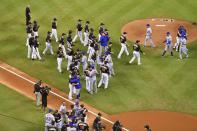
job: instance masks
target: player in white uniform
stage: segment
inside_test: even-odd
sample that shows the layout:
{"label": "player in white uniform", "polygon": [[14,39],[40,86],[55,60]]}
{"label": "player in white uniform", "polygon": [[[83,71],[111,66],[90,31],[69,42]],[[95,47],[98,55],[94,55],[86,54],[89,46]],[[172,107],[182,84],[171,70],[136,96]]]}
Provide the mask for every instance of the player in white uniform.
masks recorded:
{"label": "player in white uniform", "polygon": [[56,42],[58,42],[57,29],[57,20],[58,19],[54,18],[52,24],[52,28],[51,39],[54,35]]}
{"label": "player in white uniform", "polygon": [[133,56],[131,60],[129,62],[131,65],[133,63],[136,58],[137,58],[138,64],[139,65],[143,64],[141,63],[140,54],[141,53],[146,54],[144,53],[143,53],[140,47],[139,42],[141,41],[137,40],[135,44],[133,46]]}
{"label": "player in white uniform", "polygon": [[149,42],[150,42],[151,47],[155,47],[155,46],[152,40],[152,30],[150,24],[147,24],[146,27],[146,31],[145,40],[144,47],[146,47],[148,41]]}
{"label": "player in white uniform", "polygon": [[127,49],[127,45],[126,40],[127,40],[126,37],[127,33],[125,32],[124,31],[120,38],[121,48],[120,53],[119,51],[118,59],[121,59],[122,54],[124,51],[127,55],[128,57],[129,53]]}
{"label": "player in white uniform", "polygon": [[162,56],[164,56],[167,51],[168,51],[168,49],[171,54],[171,56],[173,56],[172,45],[172,38],[169,31],[168,33],[167,31],[166,36],[166,40],[162,43],[165,43],[165,48],[163,53]]}
{"label": "player in white uniform", "polygon": [[82,55],[83,55],[81,59],[82,66],[83,72],[85,71],[88,65],[87,61],[87,57],[85,52],[83,52]]}
{"label": "player in white uniform", "polygon": [[87,67],[85,71],[84,71],[86,83],[86,89],[89,94],[91,92],[90,85],[90,66],[88,66],[88,69]]}
{"label": "player in white uniform", "polygon": [[181,61],[183,59],[182,55],[185,54],[187,59],[189,57],[188,52],[188,50],[186,46],[187,45],[187,41],[185,37],[181,37],[180,42],[180,51],[179,56]]}
{"label": "player in white uniform", "polygon": [[51,43],[51,32],[48,31],[46,39],[46,47],[43,52],[43,55],[45,55],[45,54],[49,49],[52,56],[54,54],[53,49]]}
{"label": "player in white uniform", "polygon": [[76,28],[76,34],[73,40],[73,42],[75,42],[78,36],[80,39],[81,44],[84,44],[82,33],[83,28],[81,24],[82,19],[81,21],[79,18],[77,26],[76,25],[77,30]]}
{"label": "player in white uniform", "polygon": [[109,68],[110,77],[112,76],[110,75],[115,75],[114,68],[113,67],[113,63],[111,55],[111,52],[107,51],[106,54],[106,56],[105,61],[109,62],[107,64]]}
{"label": "player in white uniform", "polygon": [[109,69],[107,65],[106,66],[107,62],[106,60],[104,63],[105,64],[100,67],[101,73],[101,79],[98,85],[98,89],[103,83],[104,85],[104,89],[107,89],[108,88],[109,76]]}
{"label": "player in white uniform", "polygon": [[68,52],[66,56],[67,60],[67,70],[68,72],[73,59],[72,49],[69,48],[67,49],[69,53]]}
{"label": "player in white uniform", "polygon": [[87,21],[86,22],[84,30],[84,46],[87,46],[88,45],[89,37],[89,23],[91,22]]}
{"label": "player in white uniform", "polygon": [[62,60],[64,55],[63,51],[61,47],[59,47],[57,53],[57,69],[61,74],[62,72]]}
{"label": "player in white uniform", "polygon": [[89,93],[94,94],[92,93],[97,93],[97,81],[96,76],[98,73],[96,69],[92,66],[91,68],[90,66],[90,73],[89,71],[90,75],[90,88],[91,92]]}
{"label": "player in white uniform", "polygon": [[46,115],[45,113],[45,131],[48,131],[51,126],[52,128],[54,121],[55,123],[55,119],[53,115],[52,116],[52,111],[50,108],[49,111]]}

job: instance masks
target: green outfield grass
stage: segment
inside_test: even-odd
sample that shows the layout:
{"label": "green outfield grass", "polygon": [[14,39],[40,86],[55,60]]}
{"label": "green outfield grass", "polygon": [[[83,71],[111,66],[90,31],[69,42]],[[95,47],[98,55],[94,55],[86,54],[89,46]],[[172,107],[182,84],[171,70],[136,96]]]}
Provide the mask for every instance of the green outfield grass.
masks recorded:
{"label": "green outfield grass", "polygon": [[[8,88],[3,85],[0,84],[0,94],[1,92],[0,98],[1,102],[0,111],[0,127],[1,131],[36,131],[40,131],[44,130],[44,122],[43,124],[44,118],[44,113],[40,108],[38,109],[33,101],[27,98]],[[7,95],[2,95],[5,94]]]}
{"label": "green outfield grass", "polygon": [[[142,49],[146,52],[146,56],[142,56],[142,66],[131,65],[127,64],[131,57],[123,56],[123,60],[117,60],[117,55],[120,49],[119,40],[121,27],[125,24],[133,20],[138,19],[160,17],[166,17],[191,21],[197,21],[197,1],[191,0],[184,1],[178,0],[166,0],[162,1],[154,0],[78,0],[28,0],[30,1],[22,0],[18,1],[12,0],[1,0],[0,11],[1,18],[0,23],[0,60],[18,68],[34,77],[40,79],[68,93],[68,75],[66,71],[63,75],[57,72],[56,67],[56,58],[52,56],[46,56],[44,62],[27,60],[26,55],[27,50],[25,46],[26,37],[25,28],[25,18],[24,11],[27,4],[31,4],[32,19],[36,19],[41,26],[39,31],[41,44],[40,51],[42,52],[45,46],[45,41],[46,32],[51,29],[51,21],[54,16],[58,18],[58,34],[66,32],[70,29],[74,30],[76,22],[79,18],[83,20],[90,20],[91,24],[91,27],[97,29],[100,22],[104,22],[109,30],[113,43],[113,51],[114,53],[113,58],[116,76],[110,79],[109,84],[109,89],[105,91],[101,89],[97,95],[90,95],[85,92],[84,88],[82,92],[82,100],[99,109],[110,114],[126,111],[151,110],[162,110],[184,112],[197,115],[197,95],[195,95],[197,91],[196,84],[197,86],[197,58],[197,40],[188,46],[190,53],[190,57],[188,60],[178,61],[177,58],[178,58],[177,54],[173,57],[168,56],[165,58],[161,58],[162,48],[160,47],[153,49]],[[66,61],[64,61],[63,66],[64,71],[66,68]],[[55,49],[57,48],[57,44],[53,43]],[[132,50],[130,45],[130,51]]]}

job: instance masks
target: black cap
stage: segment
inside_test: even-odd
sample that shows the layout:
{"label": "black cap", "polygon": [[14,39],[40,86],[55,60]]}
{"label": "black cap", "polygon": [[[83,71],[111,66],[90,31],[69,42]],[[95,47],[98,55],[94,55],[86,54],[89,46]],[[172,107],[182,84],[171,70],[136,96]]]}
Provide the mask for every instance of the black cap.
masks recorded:
{"label": "black cap", "polygon": [[69,30],[68,33],[71,34],[72,32],[72,30]]}
{"label": "black cap", "polygon": [[55,18],[52,20],[56,21],[58,19]]}
{"label": "black cap", "polygon": [[79,22],[83,20],[79,19],[78,19]]}
{"label": "black cap", "polygon": [[62,36],[67,35],[64,33],[62,33]]}
{"label": "black cap", "polygon": [[140,41],[141,40],[136,40],[136,43],[139,43]]}
{"label": "black cap", "polygon": [[100,23],[100,25],[104,25],[104,23]]}
{"label": "black cap", "polygon": [[127,32],[123,32],[123,34],[127,34]]}
{"label": "black cap", "polygon": [[88,24],[91,22],[87,21],[85,22]]}

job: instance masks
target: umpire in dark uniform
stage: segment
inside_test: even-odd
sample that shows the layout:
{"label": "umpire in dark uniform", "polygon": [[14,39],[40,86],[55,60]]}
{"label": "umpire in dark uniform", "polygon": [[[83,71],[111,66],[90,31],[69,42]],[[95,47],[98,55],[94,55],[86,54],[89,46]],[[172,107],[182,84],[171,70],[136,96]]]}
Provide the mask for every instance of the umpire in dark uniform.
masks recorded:
{"label": "umpire in dark uniform", "polygon": [[37,82],[34,86],[34,93],[36,97],[36,106],[38,106],[42,103],[40,103],[41,97],[41,92],[40,94],[42,81],[41,80]]}
{"label": "umpire in dark uniform", "polygon": [[42,86],[40,93],[41,91],[42,99],[42,109],[45,111],[47,107],[47,99],[49,92],[50,88],[47,86],[43,87]]}
{"label": "umpire in dark uniform", "polygon": [[102,125],[101,120],[101,115],[102,117],[101,113],[98,113],[98,115],[95,119],[93,123],[93,131],[103,131],[101,130],[106,128],[104,127],[106,126]]}
{"label": "umpire in dark uniform", "polygon": [[25,12],[26,20],[26,24],[27,26],[30,22],[31,18],[30,13],[31,13],[30,9],[30,5],[27,5],[26,8]]}

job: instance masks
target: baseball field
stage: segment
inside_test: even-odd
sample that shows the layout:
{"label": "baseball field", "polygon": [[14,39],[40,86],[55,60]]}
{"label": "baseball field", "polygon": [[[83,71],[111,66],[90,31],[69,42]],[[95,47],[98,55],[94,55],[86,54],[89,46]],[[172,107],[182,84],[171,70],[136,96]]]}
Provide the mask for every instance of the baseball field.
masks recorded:
{"label": "baseball field", "polygon": [[[138,19],[166,18],[170,18],[187,21],[191,23],[197,22],[197,1],[193,0],[182,1],[180,0],[166,0],[162,1],[154,0],[72,0],[22,0],[18,1],[14,0],[1,0],[0,9],[0,60],[16,68],[37,79],[41,79],[45,82],[68,94],[69,90],[68,85],[68,73],[66,70],[66,61],[63,61],[63,67],[64,73],[60,74],[57,70],[57,66],[56,57],[48,55],[43,56],[44,61],[33,61],[26,58],[27,50],[25,44],[26,40],[25,21],[25,8],[29,3],[31,10],[31,15],[33,20],[37,20],[40,26],[39,33],[40,51],[44,51],[46,32],[51,30],[51,21],[55,16],[58,20],[58,37],[63,32],[67,33],[69,29],[74,30],[78,19],[82,19],[83,25],[86,20],[90,20],[90,26],[96,30],[102,21],[109,31],[110,36],[113,43],[112,50],[114,52],[112,56],[114,64],[115,74],[109,81],[109,88],[106,90],[100,89],[96,95],[90,95],[85,90],[85,81],[82,82],[83,87],[81,95],[81,100],[95,108],[110,115],[124,114],[124,112],[151,111],[160,111],[177,112],[192,115],[197,122],[197,97],[196,93],[197,77],[196,78],[197,70],[197,40],[195,39],[187,45],[189,52],[189,59],[178,60],[178,53],[174,52],[174,56],[167,55],[165,58],[161,58],[163,47],[161,43],[157,43],[158,47],[154,48],[141,48],[147,54],[142,56],[142,65],[138,66],[135,64],[131,65],[128,63],[132,56],[123,55],[122,59],[118,61],[117,56],[121,47],[119,41],[122,29],[126,24]],[[13,95],[17,98],[22,97],[2,86],[1,89],[5,93],[1,93],[2,97],[13,99]],[[5,103],[1,98],[1,102],[5,108],[10,106],[14,101],[8,101]],[[129,46],[128,49],[132,55],[132,46],[134,39],[128,42]],[[55,51],[58,46],[53,40],[53,47]],[[33,103],[29,100],[24,99],[24,103]],[[77,47],[84,49],[79,43],[76,43]],[[165,39],[163,34],[156,36]],[[28,112],[35,112],[32,108]],[[188,35],[195,35],[190,33],[188,29]],[[19,114],[20,110],[15,107]],[[197,125],[193,130],[197,130]],[[26,105],[30,108],[31,104]],[[22,108],[20,113],[24,112]],[[3,126],[0,121],[0,126]],[[4,119],[2,116],[0,119]]]}

